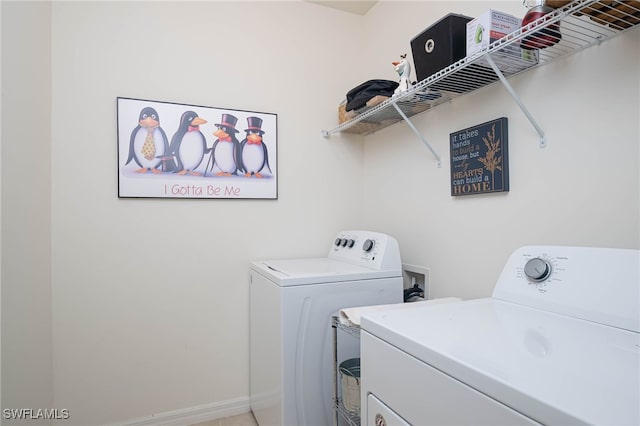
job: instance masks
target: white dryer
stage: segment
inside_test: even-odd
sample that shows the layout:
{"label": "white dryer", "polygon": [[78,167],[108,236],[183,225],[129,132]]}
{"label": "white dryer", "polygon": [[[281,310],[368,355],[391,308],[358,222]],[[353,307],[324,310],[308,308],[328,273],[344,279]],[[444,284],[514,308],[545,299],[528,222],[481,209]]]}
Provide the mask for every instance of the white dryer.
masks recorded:
{"label": "white dryer", "polygon": [[326,426],[331,424],[332,414],[333,369],[331,316],[344,308],[380,304],[399,303],[403,302],[402,266],[397,240],[385,234],[365,231],[345,231],[338,234],[332,244],[327,257],[257,261],[251,263],[250,276],[250,399],[251,409],[260,426]]}
{"label": "white dryer", "polygon": [[407,308],[395,311],[366,313],[361,320],[361,363],[363,410],[363,425],[530,425],[534,424],[557,425],[588,424],[599,425],[639,425],[640,419],[640,252],[636,250],[535,246],[516,249],[506,264],[491,297],[421,308]]}

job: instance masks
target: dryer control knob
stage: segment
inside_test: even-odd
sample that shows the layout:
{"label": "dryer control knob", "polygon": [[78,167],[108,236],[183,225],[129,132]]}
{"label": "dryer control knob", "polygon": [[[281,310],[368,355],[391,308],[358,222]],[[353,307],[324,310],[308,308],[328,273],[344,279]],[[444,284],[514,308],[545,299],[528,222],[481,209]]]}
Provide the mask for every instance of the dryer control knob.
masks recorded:
{"label": "dryer control knob", "polygon": [[552,270],[551,266],[549,262],[543,259],[539,258],[534,258],[527,261],[524,268],[524,272],[528,279],[534,282],[541,282],[546,280],[551,274]]}
{"label": "dryer control knob", "polygon": [[368,239],[364,242],[363,247],[362,247],[365,252],[368,252],[372,250],[375,244],[373,240],[369,239]]}
{"label": "dryer control knob", "polygon": [[336,238],[335,243],[334,241],[335,246],[340,246],[342,242],[342,239],[340,238]]}
{"label": "dryer control knob", "polygon": [[348,242],[348,246],[349,248],[353,248],[355,244],[355,241],[353,239],[349,239]]}

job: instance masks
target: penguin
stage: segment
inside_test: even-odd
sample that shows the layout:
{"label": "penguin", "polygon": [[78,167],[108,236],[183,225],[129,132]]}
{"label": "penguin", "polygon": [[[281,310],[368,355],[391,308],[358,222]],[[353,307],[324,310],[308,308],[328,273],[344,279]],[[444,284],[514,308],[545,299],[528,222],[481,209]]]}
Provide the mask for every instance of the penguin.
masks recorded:
{"label": "penguin", "polygon": [[135,171],[141,174],[150,171],[157,174],[161,172],[158,168],[161,162],[160,157],[164,155],[168,150],[169,145],[167,137],[164,131],[160,126],[159,116],[156,110],[151,107],[144,107],[139,114],[138,124],[133,130],[130,137],[129,152],[128,158],[125,164],[126,166],[133,160],[140,168]]}
{"label": "penguin", "polygon": [[230,114],[222,114],[221,123],[214,124],[218,129],[212,134],[217,138],[210,150],[211,171],[216,166],[221,170],[215,174],[218,176],[231,176],[244,171],[243,167],[239,161],[240,153],[240,144],[235,135],[238,131],[235,127],[238,118]]}
{"label": "penguin", "polygon": [[241,143],[241,153],[239,157],[241,159],[242,167],[246,171],[245,176],[249,177],[253,175],[259,178],[264,177],[260,173],[266,165],[270,173],[272,173],[268,160],[268,151],[262,137],[265,132],[261,128],[263,120],[258,117],[247,117],[248,127],[245,131],[247,136]]}
{"label": "penguin", "polygon": [[208,122],[205,119],[201,118],[193,111],[186,111],[181,116],[179,128],[173,136],[169,147],[168,152],[175,160],[168,163],[167,170],[182,175],[188,174],[199,176],[202,174],[194,170],[201,164],[207,149],[205,136],[200,131],[199,126]]}

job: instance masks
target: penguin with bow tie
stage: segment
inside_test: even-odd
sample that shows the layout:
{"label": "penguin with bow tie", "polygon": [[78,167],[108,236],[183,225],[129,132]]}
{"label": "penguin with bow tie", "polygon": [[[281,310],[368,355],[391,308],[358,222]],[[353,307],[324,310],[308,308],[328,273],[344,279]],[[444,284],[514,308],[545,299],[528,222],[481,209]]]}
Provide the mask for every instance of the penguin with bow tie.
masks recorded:
{"label": "penguin with bow tie", "polygon": [[241,162],[239,161],[240,147],[240,143],[236,137],[237,130],[236,128],[237,118],[231,114],[222,114],[221,122],[214,125],[218,128],[213,134],[217,138],[213,145],[208,151],[210,151],[210,157],[209,162],[211,165],[210,171],[216,167],[220,170],[215,174],[218,176],[231,176],[244,171]]}
{"label": "penguin with bow tie", "polygon": [[191,111],[186,111],[181,116],[179,128],[173,136],[171,142],[167,155],[160,157],[165,164],[165,171],[170,171],[182,175],[188,174],[198,176],[202,173],[195,171],[201,163],[206,150],[206,141],[204,136],[200,130],[200,125],[207,124],[206,120],[198,116],[197,112]]}
{"label": "penguin with bow tie", "polygon": [[240,158],[246,177],[254,176],[258,178],[265,177],[260,173],[266,166],[271,174],[272,172],[269,165],[267,147],[263,140],[264,131],[262,129],[262,120],[258,117],[247,117],[248,127],[246,130],[246,137],[241,143]]}

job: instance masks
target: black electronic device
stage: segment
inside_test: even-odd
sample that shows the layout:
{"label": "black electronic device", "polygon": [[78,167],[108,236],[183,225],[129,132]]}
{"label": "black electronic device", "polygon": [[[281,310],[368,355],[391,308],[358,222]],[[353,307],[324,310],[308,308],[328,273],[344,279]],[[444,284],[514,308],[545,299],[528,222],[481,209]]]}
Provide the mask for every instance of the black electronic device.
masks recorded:
{"label": "black electronic device", "polygon": [[473,19],[463,15],[451,13],[445,16],[418,35],[411,42],[411,47],[417,81],[423,80],[461,59],[466,56],[466,24]]}

